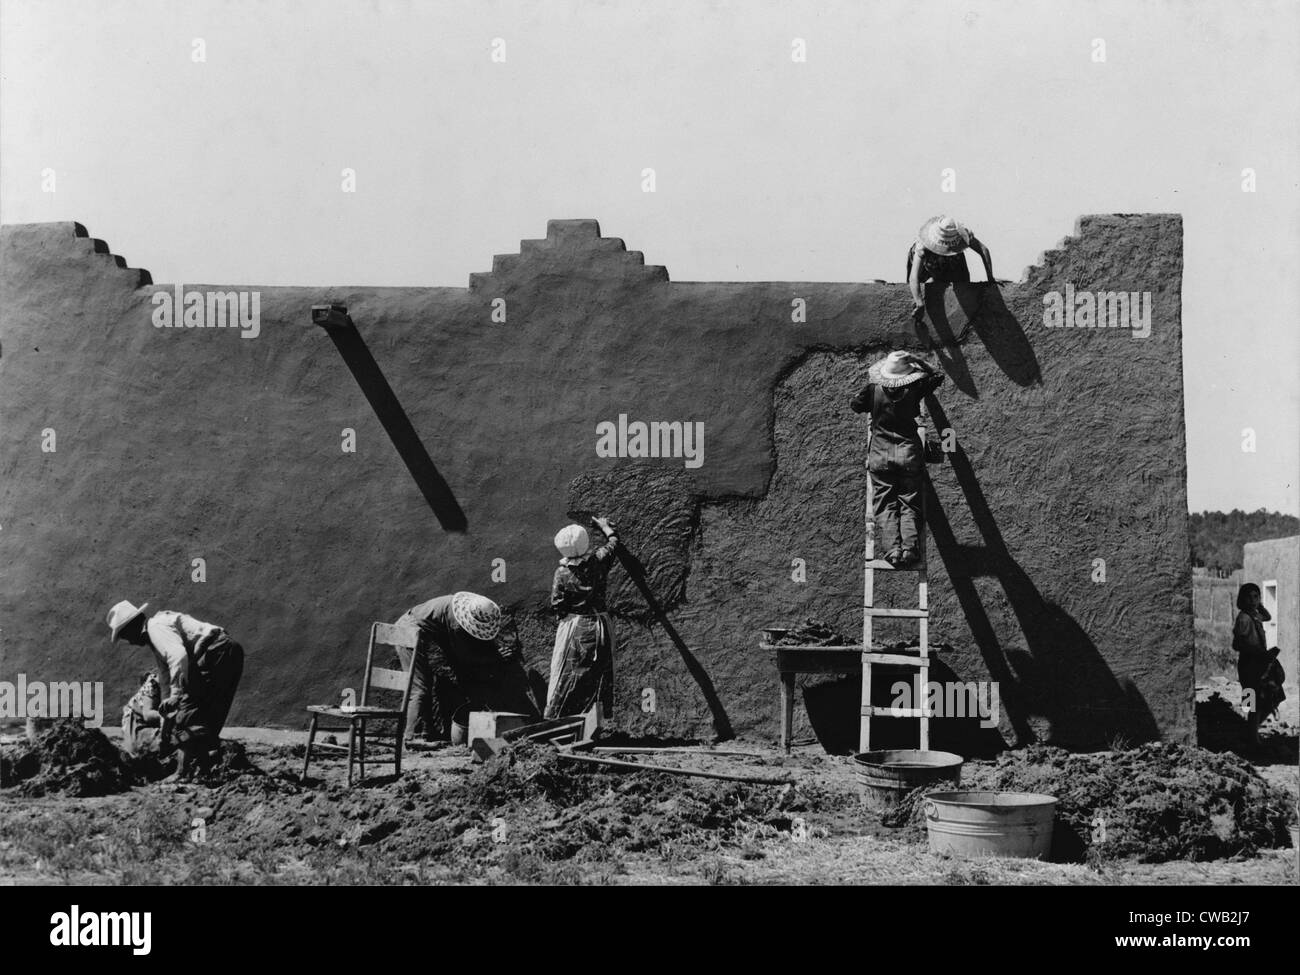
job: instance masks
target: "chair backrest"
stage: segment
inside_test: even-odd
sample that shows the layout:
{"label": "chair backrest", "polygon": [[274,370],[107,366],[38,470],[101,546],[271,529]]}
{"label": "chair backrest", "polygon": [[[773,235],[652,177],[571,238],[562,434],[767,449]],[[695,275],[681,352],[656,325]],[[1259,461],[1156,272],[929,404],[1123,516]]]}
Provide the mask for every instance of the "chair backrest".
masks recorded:
{"label": "chair backrest", "polygon": [[[372,704],[370,697],[372,689],[401,693],[403,711],[408,701],[414,665],[414,653],[419,637],[418,628],[411,626],[374,622],[371,628],[361,702],[362,706]],[[387,658],[383,657],[377,659],[375,651],[376,646],[408,649],[412,651],[410,665],[401,670],[383,665]]]}

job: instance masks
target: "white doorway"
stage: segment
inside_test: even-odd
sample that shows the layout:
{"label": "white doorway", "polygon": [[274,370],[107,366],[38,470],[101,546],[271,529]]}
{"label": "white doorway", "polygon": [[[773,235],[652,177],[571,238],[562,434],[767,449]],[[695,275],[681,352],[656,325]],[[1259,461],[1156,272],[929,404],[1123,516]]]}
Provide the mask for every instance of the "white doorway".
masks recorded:
{"label": "white doorway", "polygon": [[1277,639],[1278,585],[1276,580],[1263,582],[1261,589],[1261,604],[1271,617],[1270,621],[1263,624],[1267,649],[1278,645]]}

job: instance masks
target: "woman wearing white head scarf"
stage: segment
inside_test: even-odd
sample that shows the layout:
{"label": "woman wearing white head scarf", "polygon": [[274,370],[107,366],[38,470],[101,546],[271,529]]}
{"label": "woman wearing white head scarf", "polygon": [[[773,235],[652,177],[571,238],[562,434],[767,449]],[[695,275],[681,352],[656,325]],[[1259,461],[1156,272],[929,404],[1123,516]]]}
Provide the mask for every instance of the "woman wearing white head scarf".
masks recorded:
{"label": "woman wearing white head scarf", "polygon": [[552,608],[563,617],[558,624],[549,680],[545,714],[547,718],[583,713],[599,702],[604,719],[611,716],[613,701],[613,655],[615,647],[615,632],[606,605],[606,581],[618,542],[615,530],[608,520],[598,517],[593,520],[606,537],[605,544],[591,551],[587,530],[576,524],[567,525],[555,536],[555,544],[561,555],[560,563],[555,572],[551,597]]}

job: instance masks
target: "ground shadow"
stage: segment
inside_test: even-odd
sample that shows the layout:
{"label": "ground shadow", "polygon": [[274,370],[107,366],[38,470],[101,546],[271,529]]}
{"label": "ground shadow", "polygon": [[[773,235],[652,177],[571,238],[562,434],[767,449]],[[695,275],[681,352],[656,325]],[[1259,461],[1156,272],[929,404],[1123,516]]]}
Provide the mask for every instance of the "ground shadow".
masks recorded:
{"label": "ground shadow", "polygon": [[719,741],[734,738],[734,730],[712,681],[707,672],[675,628],[647,582],[645,567],[623,544],[616,549],[619,560],[651,610],[652,618],[657,621],[678,651],[688,671],[699,687],[711,712],[714,727]]}
{"label": "ground shadow", "polygon": [[[930,532],[991,679],[998,682],[1004,716],[1019,745],[1042,740],[1073,747],[1103,746],[1119,739],[1132,743],[1159,738],[1158,726],[1136,686],[1117,679],[1086,632],[1063,608],[1045,599],[1009,552],[968,458],[959,444],[948,456],[984,545],[960,544],[930,480],[926,477],[926,511]],[[994,577],[1005,593],[1025,639],[1027,650],[1004,649],[975,584],[978,577]],[[940,429],[948,425],[946,414],[933,396],[928,396],[926,404]]]}
{"label": "ground shadow", "polygon": [[1259,765],[1284,765],[1295,766],[1300,755],[1300,739],[1277,730],[1261,729],[1258,746],[1250,744],[1250,735],[1248,722],[1237,709],[1220,695],[1216,693],[1196,702],[1197,743],[1202,747],[1215,752],[1231,751]]}
{"label": "ground shadow", "polygon": [[374,410],[382,425],[443,529],[450,532],[464,532],[467,528],[467,519],[450,488],[437,469],[392,389],[355,326],[345,325],[325,329]]}

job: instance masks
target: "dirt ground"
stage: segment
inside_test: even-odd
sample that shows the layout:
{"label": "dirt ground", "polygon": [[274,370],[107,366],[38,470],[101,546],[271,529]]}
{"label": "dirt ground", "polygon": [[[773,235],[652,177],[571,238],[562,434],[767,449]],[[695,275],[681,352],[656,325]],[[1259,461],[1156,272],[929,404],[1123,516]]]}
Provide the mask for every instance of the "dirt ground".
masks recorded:
{"label": "dirt ground", "polygon": [[[0,883],[348,884],[353,883],[812,884],[1295,884],[1296,850],[1280,845],[1215,860],[1142,863],[1134,859],[1055,863],[987,858],[959,860],[929,854],[923,831],[886,828],[860,805],[851,757],[827,755],[815,744],[784,755],[768,745],[739,741],[721,747],[747,755],[672,754],[654,757],[660,763],[794,780],[792,785],[743,784],[647,773],[579,769],[557,763],[552,750],[527,747],[486,765],[475,762],[463,746],[408,754],[404,776],[379,775],[349,791],[345,761],[335,754],[313,759],[311,780],[300,783],[302,733],[230,728],[226,735],[245,748],[248,763],[236,762],[207,784],[143,784],[117,794],[84,797],[20,795],[17,787],[0,791]],[[1284,804],[1294,807],[1298,782],[1292,738],[1288,765],[1265,755],[1255,768],[1266,781],[1285,790]],[[967,762],[962,783],[973,788],[1008,774],[1005,762]]]}

